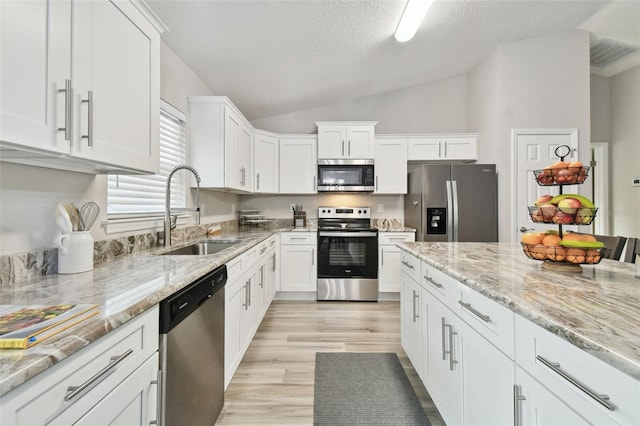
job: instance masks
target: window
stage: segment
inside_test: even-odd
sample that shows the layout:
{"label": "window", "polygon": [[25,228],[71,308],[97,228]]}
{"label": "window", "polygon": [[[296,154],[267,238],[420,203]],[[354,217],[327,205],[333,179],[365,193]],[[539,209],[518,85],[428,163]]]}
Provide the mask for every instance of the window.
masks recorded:
{"label": "window", "polygon": [[[107,233],[131,230],[147,229],[162,225],[162,218],[165,209],[166,181],[169,174],[176,165],[186,163],[186,126],[184,114],[165,102],[161,100],[160,123],[160,173],[155,175],[112,175],[108,177],[108,225]],[[171,207],[178,208],[185,207],[188,174],[178,172],[172,177],[171,200]],[[121,225],[128,224],[123,226],[116,226],[117,222]]]}

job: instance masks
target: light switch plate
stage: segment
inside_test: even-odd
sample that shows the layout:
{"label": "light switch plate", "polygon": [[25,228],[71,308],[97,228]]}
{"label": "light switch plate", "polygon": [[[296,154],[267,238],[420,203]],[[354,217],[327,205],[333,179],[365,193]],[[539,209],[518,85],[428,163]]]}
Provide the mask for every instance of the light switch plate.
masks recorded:
{"label": "light switch plate", "polygon": [[384,213],[384,204],[378,204],[378,212],[382,213],[383,211]]}

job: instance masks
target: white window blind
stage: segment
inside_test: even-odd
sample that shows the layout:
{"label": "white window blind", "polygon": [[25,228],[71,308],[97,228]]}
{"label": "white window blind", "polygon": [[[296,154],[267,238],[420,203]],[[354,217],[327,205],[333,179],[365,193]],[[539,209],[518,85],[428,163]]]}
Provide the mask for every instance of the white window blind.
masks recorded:
{"label": "white window blind", "polygon": [[[177,164],[186,164],[186,128],[184,114],[162,101],[160,116],[160,173],[155,175],[140,175],[136,176],[124,175],[113,175],[108,177],[108,215],[109,219],[156,216],[163,213],[165,208],[166,182],[168,175]],[[171,200],[171,207],[178,208],[185,207],[186,190],[188,174],[179,172],[172,177]]]}

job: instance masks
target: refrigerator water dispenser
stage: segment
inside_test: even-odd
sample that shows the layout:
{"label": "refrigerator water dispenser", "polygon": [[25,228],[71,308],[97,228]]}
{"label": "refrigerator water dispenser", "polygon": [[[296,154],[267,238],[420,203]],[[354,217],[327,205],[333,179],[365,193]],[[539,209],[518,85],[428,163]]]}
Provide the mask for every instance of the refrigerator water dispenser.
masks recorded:
{"label": "refrigerator water dispenser", "polygon": [[433,208],[427,207],[427,234],[433,234],[446,235],[447,226],[446,219],[446,207]]}

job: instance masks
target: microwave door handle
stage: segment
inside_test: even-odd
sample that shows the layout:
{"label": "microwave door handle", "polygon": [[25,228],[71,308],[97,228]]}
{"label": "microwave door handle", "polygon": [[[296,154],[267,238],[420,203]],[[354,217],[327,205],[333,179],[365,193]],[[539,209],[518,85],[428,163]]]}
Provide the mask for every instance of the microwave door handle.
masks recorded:
{"label": "microwave door handle", "polygon": [[451,181],[447,180],[446,183],[447,210],[447,241],[451,242],[454,241],[453,236],[453,230],[454,226],[453,221],[453,210],[454,204],[453,200],[452,185]]}

